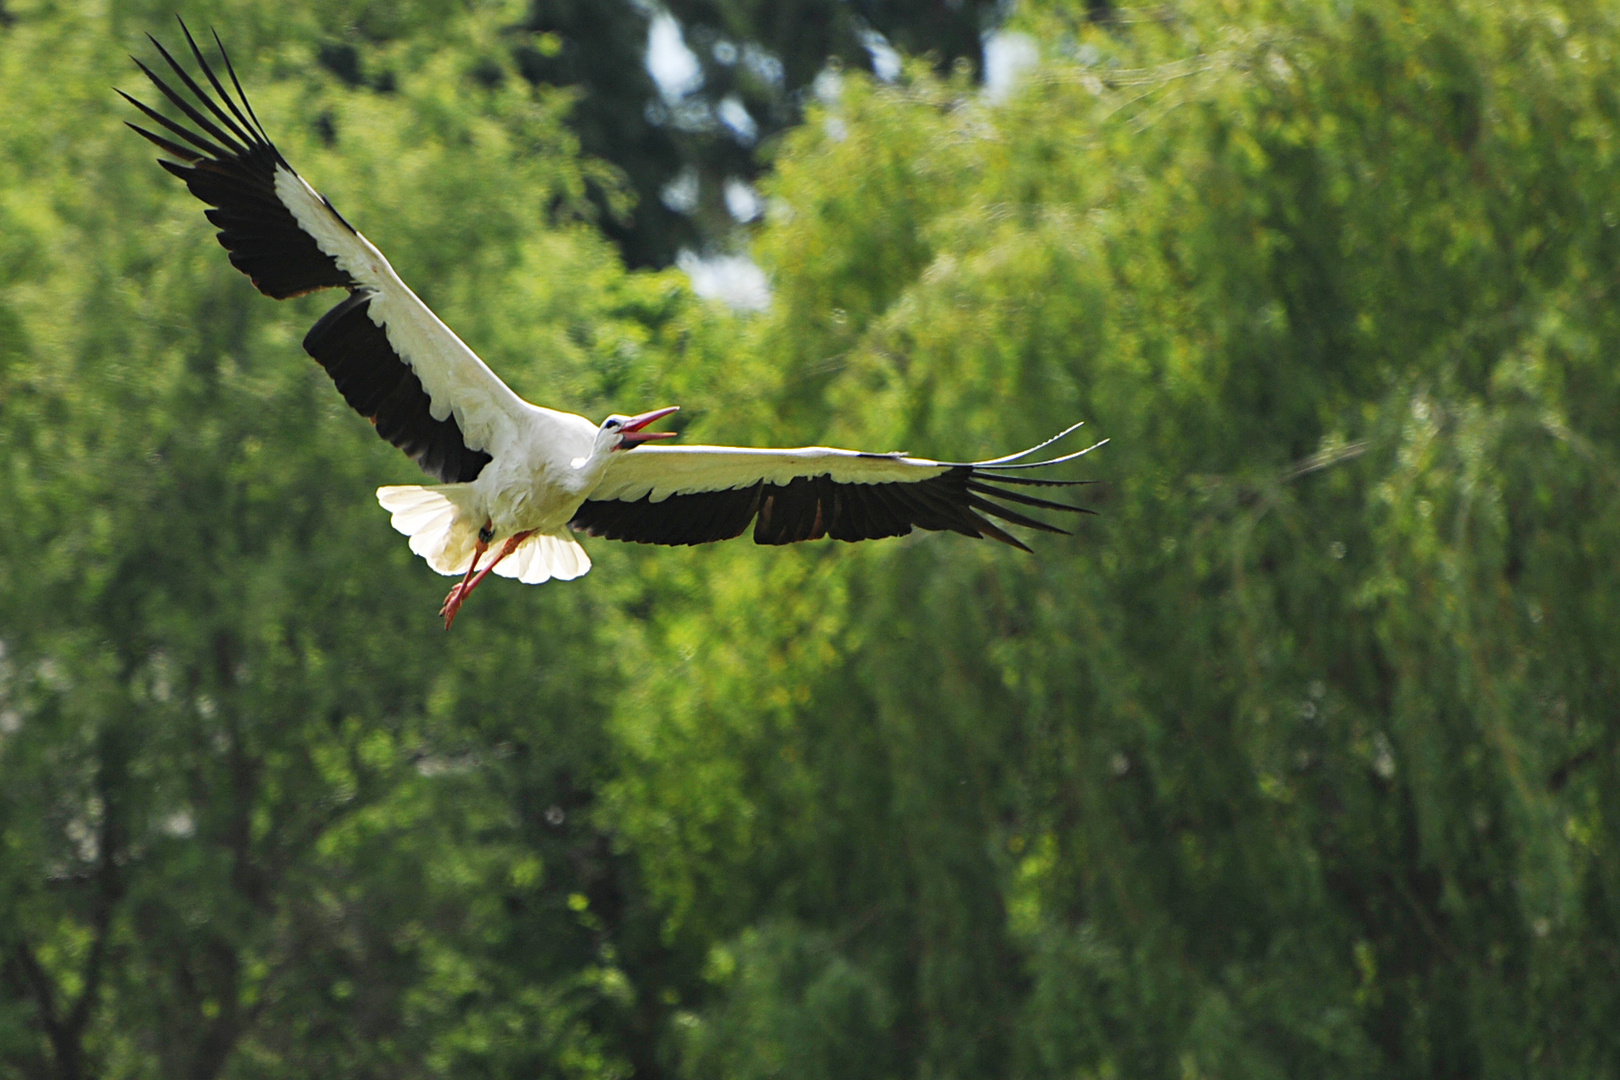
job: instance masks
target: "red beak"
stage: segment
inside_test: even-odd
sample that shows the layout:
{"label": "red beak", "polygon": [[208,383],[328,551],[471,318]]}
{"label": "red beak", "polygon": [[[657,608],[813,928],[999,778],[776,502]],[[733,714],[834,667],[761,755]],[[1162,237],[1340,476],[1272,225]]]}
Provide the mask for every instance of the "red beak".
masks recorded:
{"label": "red beak", "polygon": [[622,436],[618,449],[630,449],[645,442],[676,437],[678,433],[665,431],[651,432],[642,430],[654,422],[679,410],[679,406],[670,406],[634,416],[627,421],[622,429]]}

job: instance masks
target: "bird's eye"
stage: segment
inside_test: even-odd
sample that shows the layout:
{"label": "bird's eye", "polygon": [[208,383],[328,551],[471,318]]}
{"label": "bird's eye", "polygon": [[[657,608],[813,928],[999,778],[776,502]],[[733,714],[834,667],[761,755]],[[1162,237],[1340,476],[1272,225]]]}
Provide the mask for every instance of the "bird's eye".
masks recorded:
{"label": "bird's eye", "polygon": [[610,430],[615,430],[622,426],[622,422],[616,419],[609,419],[604,423],[604,427]]}

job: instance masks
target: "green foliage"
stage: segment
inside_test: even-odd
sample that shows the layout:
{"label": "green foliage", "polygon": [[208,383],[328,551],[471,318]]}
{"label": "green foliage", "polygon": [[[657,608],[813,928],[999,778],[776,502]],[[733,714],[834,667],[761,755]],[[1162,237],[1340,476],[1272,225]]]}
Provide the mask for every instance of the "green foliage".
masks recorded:
{"label": "green foliage", "polygon": [[[1091,461],[1107,479],[1102,518],[1026,563],[933,536],[854,553],[716,556],[688,606],[658,613],[653,652],[701,644],[702,666],[637,669],[660,714],[621,709],[614,723],[634,766],[613,782],[614,810],[681,933],[746,955],[760,933],[832,935],[841,961],[880,977],[890,994],[868,1017],[869,1059],[930,1075],[1029,1075],[1600,1074],[1613,1067],[1613,924],[1614,656],[1614,449],[1614,96],[1605,72],[1620,39],[1602,5],[1272,4],[1242,10],[1209,3],[1093,27],[1069,9],[1031,11],[1026,24],[1061,55],[1013,100],[996,108],[917,72],[899,89],[852,85],[792,137],[768,192],[779,202],[760,246],[778,297],[753,346],[783,361],[774,406],[800,437],[955,455],[1007,451],[1084,416],[1115,441]],[[804,976],[759,960],[712,972],[723,1003],[694,1016],[692,1076],[794,1037],[780,1060],[813,1062],[834,1036],[771,1019],[805,1004]]]}
{"label": "green foliage", "polygon": [[[781,141],[756,252],[773,277],[772,309],[744,319],[696,305],[671,275],[626,272],[583,208],[616,181],[567,128],[574,99],[513,77],[509,31],[525,14],[495,6],[209,8],[283,150],[523,395],[592,414],[680,401],[690,440],[889,446],[958,459],[1024,447],[1079,418],[1111,443],[1075,468],[1100,515],[1027,557],[946,534],[846,547],[591,550],[597,571],[567,586],[488,585],[447,637],[431,617],[443,589],[369,505],[373,486],[412,480],[411,467],[344,409],[297,341],[330,298],[270,304],[227,265],[196,205],[118,122],[154,10],[9,4],[0,58],[0,646],[0,1073],[52,1076],[1602,1076],[1620,1064],[1620,775],[1617,746],[1620,322],[1615,313],[1619,19],[1597,2],[1195,1],[1174,8],[1030,4],[1016,20],[1048,49],[1046,65],[1001,103],[920,63],[891,87],[854,75]],[[374,43],[347,79],[319,51],[356,26]]]}
{"label": "green foliage", "polygon": [[[655,963],[657,951],[634,947],[639,903],[626,866],[589,819],[593,785],[607,767],[600,729],[612,656],[607,592],[555,590],[536,609],[495,594],[470,632],[447,640],[430,617],[444,584],[416,563],[371,503],[377,481],[414,479],[414,471],[343,408],[297,341],[331,296],[280,306],[264,301],[224,260],[198,207],[121,124],[130,114],[107,85],[143,92],[126,54],[150,55],[137,31],[163,24],[122,12],[102,18],[20,9],[3,42],[3,144],[7,332],[0,371],[6,522],[0,581],[5,726],[0,738],[0,926],[0,1071],[58,1075],[490,1074],[624,1076],[648,1053],[618,951]],[[590,409],[635,380],[644,352],[686,301],[669,277],[626,278],[613,252],[588,227],[550,213],[581,198],[589,171],[562,124],[564,98],[472,78],[504,13],[495,7],[424,20],[392,44],[393,89],[351,88],[325,75],[297,41],[257,35],[252,5],[212,13],[277,141],[382,245],[431,302],[530,396]],[[610,905],[611,926],[568,900]]]}

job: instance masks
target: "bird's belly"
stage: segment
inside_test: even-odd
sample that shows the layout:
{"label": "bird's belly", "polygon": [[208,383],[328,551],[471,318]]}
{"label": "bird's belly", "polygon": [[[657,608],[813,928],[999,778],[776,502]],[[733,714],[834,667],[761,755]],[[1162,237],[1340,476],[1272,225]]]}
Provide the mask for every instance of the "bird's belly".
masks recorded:
{"label": "bird's belly", "polygon": [[532,479],[525,482],[496,485],[487,497],[488,514],[496,540],[523,532],[557,533],[563,531],[583,501],[583,494],[562,483],[536,482]]}

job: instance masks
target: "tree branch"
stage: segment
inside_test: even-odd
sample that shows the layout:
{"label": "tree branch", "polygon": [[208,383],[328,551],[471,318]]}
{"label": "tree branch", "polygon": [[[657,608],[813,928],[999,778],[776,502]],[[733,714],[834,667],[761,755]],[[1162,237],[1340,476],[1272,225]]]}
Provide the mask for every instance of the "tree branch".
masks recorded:
{"label": "tree branch", "polygon": [[24,976],[55,1058],[57,1075],[64,1080],[78,1080],[82,1075],[82,1058],[76,1033],[70,1032],[62,1022],[56,1009],[56,989],[53,979],[40,963],[26,939],[19,935],[13,947],[17,964]]}

